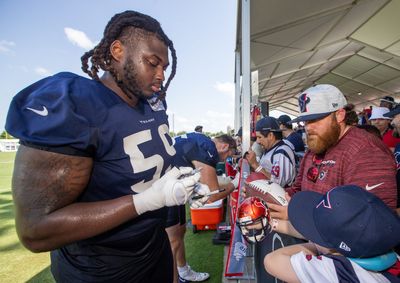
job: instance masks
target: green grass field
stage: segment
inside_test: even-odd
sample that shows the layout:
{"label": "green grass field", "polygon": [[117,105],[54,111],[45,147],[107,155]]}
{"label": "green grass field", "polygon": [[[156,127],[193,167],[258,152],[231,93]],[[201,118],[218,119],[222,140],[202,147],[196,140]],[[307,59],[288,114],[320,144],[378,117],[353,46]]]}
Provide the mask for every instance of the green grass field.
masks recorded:
{"label": "green grass field", "polygon": [[[44,253],[34,254],[24,248],[20,243],[16,234],[15,228],[13,207],[11,191],[11,178],[15,153],[8,153],[0,152],[0,264],[0,282],[22,282],[39,283],[54,282],[49,268],[50,262],[49,257],[49,253]],[[214,231],[202,231],[195,234],[189,228],[185,240],[187,260],[194,270],[199,271],[210,272],[211,278],[206,282],[213,283],[217,283],[221,282],[223,267],[223,245],[213,245],[211,241]]]}

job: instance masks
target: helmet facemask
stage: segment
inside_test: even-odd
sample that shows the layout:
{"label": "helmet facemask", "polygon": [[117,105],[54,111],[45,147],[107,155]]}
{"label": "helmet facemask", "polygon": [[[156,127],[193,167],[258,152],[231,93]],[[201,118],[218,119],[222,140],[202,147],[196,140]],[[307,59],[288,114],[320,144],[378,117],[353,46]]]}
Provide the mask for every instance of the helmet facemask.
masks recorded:
{"label": "helmet facemask", "polygon": [[260,199],[256,197],[252,197],[247,199],[240,205],[238,214],[237,223],[245,240],[251,244],[256,243],[263,241],[266,237],[271,231],[271,227],[269,223],[270,217],[269,210],[265,202]]}

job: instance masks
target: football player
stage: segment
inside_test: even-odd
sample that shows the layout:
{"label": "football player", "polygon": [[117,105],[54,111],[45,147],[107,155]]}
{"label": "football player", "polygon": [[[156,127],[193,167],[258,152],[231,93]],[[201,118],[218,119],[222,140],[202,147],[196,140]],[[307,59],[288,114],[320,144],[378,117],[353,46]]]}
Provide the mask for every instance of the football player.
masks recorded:
{"label": "football player", "polygon": [[[176,71],[176,54],[171,40],[165,34],[157,20],[132,10],[114,15],[106,26],[103,38],[97,46],[82,56],[82,68],[92,79],[65,72],[41,80],[26,88],[15,96],[10,107],[6,124],[7,131],[20,140],[21,145],[16,156],[12,185],[16,214],[16,230],[23,244],[33,252],[51,251],[51,270],[56,282],[173,282],[173,259],[165,228],[166,206],[183,205],[188,199],[201,175],[191,174],[192,168],[171,168],[175,152],[169,132],[164,95]],[[168,48],[171,52],[172,70],[163,88],[164,73],[169,65]],[[97,75],[100,69],[104,72],[102,76]]]}
{"label": "football player", "polygon": [[[223,184],[218,182],[216,170],[217,163],[225,160],[236,153],[236,142],[231,136],[223,135],[216,137],[212,140],[207,136],[197,132],[193,132],[175,138],[175,142],[174,146],[177,152],[175,162],[175,166],[190,166],[197,169],[201,169],[201,185],[197,192],[205,196],[209,190],[214,191],[220,188],[226,189],[223,192],[213,195],[209,198],[205,197],[191,203],[191,207],[198,207],[208,201],[211,202],[224,198],[235,189],[235,185],[230,182]],[[185,205],[181,205],[168,208],[167,231],[177,267],[178,274],[174,276],[179,278],[179,282],[203,281],[209,278],[209,273],[193,271],[186,261],[184,243],[184,235],[186,231],[186,226]]]}

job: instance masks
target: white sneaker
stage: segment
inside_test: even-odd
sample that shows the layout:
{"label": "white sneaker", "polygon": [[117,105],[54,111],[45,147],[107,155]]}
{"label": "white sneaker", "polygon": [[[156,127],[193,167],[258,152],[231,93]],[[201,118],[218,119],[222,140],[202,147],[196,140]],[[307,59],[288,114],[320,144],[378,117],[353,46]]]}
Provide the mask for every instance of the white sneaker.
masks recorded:
{"label": "white sneaker", "polygon": [[207,280],[210,276],[209,273],[203,272],[195,272],[194,269],[193,271],[189,265],[186,271],[178,274],[180,278],[179,278],[181,282],[189,282],[193,281],[194,282],[198,282]]}

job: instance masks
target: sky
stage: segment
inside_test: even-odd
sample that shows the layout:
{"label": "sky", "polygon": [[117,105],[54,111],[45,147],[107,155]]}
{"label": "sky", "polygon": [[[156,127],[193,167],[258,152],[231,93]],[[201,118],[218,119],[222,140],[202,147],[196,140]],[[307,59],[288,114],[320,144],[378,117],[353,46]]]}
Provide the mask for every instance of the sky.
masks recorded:
{"label": "sky", "polygon": [[175,132],[184,131],[193,131],[196,125],[203,125],[203,130],[207,132],[226,131],[228,126],[234,127],[234,55],[236,31],[236,0],[203,0],[199,1],[171,0],[79,0],[37,0],[33,1],[17,0],[0,0],[0,66],[2,74],[0,78],[0,131],[4,130],[5,121],[9,105],[13,96],[28,85],[47,76],[63,71],[68,71],[87,76],[81,70],[80,57],[100,41],[106,24],[114,14],[127,10],[134,10],[150,15],[159,21],[168,37],[173,41],[177,54],[177,73],[168,90],[167,98],[170,129]]}

